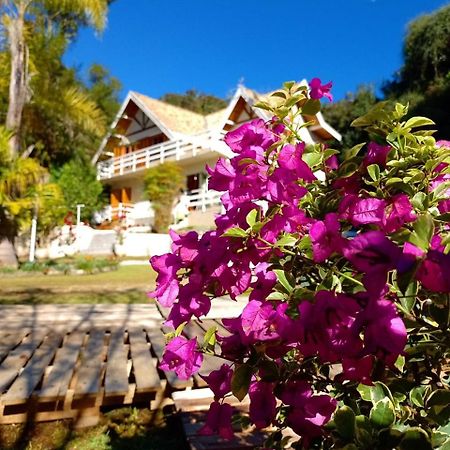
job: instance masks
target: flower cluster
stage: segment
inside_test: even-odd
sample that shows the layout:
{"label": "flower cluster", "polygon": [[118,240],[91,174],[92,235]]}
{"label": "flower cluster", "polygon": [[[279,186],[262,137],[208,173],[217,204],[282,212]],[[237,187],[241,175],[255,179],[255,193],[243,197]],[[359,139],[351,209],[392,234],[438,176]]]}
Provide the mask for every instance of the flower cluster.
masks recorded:
{"label": "flower cluster", "polygon": [[[450,159],[449,149],[426,134],[412,132],[415,126],[427,125],[421,117],[402,122],[398,106],[389,118],[401,137],[386,131],[386,116],[373,114],[357,125],[370,127],[377,140],[336,157],[337,152],[321,144],[307,145],[300,138],[301,116],[311,114],[322,96],[331,99],[331,83],[323,85],[315,78],[310,88],[289,82],[273,98],[273,102],[258,105],[274,114],[272,121],[254,120],[226,134],[225,141],[235,155],[230,161],[221,157],[214,168],[208,168],[210,188],[224,192],[221,198],[225,212],[215,218],[216,229],[200,235],[193,230],[181,236],[171,230],[173,252],[150,259],[157,274],[157,288],[152,295],[170,311],[166,324],[181,332],[183,323],[207,315],[215,297],[248,295],[248,302],[239,317],[223,320],[224,332],[215,333],[221,356],[229,362],[205,377],[215,396],[205,425],[200,432],[204,434],[216,433],[227,439],[233,435],[231,424],[232,409],[224,400],[232,394],[241,400],[248,394],[250,420],[258,428],[272,426],[292,428],[307,449],[313,441],[331,439],[324,427],[334,415],[339,426],[337,407],[345,406],[358,386],[379,386],[403,370],[398,364],[419,341],[410,331],[409,342],[403,317],[407,316],[410,330],[432,323],[423,319],[428,303],[436,296],[450,293],[450,263],[448,230]],[[183,379],[200,369],[202,357],[198,342],[178,335],[168,343],[161,366],[162,370],[173,370]],[[437,336],[444,328],[435,317],[432,321]],[[423,375],[417,375],[413,385],[423,383]],[[447,303],[438,309],[450,308]]]}

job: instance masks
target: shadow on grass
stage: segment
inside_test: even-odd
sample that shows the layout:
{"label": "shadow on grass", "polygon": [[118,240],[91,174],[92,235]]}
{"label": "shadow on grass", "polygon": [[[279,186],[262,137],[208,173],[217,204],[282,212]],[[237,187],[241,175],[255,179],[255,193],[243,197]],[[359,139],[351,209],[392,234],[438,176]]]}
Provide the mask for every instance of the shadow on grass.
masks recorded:
{"label": "shadow on grass", "polygon": [[136,289],[120,290],[108,291],[105,285],[105,291],[77,292],[53,292],[46,289],[35,288],[8,292],[0,292],[0,305],[30,304],[28,305],[48,304],[111,304],[120,303],[131,304],[148,303],[149,299],[144,291]]}
{"label": "shadow on grass", "polygon": [[89,450],[188,450],[180,422],[177,416],[163,416],[161,411],[153,412],[145,408],[119,408],[102,415],[101,422],[97,426],[76,431],[72,429],[70,421],[60,421],[31,425],[27,424],[19,425],[6,425],[0,426],[0,449],[5,450],[74,450],[78,449]]}

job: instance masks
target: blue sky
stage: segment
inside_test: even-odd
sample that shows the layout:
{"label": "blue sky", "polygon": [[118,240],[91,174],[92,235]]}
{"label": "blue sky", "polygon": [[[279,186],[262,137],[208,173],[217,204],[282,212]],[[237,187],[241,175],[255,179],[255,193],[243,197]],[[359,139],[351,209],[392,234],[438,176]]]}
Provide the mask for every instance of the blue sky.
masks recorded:
{"label": "blue sky", "polygon": [[240,79],[247,86],[262,92],[277,88],[285,80],[319,77],[324,81],[333,80],[335,99],[342,98],[346,92],[356,90],[358,85],[370,83],[379,88],[401,65],[401,47],[408,22],[420,15],[449,4],[447,0],[178,0],[115,0],[110,9],[107,28],[101,36],[97,36],[89,29],[82,30],[80,37],[70,48],[65,58],[66,63],[78,67],[82,74],[93,61],[103,64],[123,83],[122,97],[129,90],[135,90],[157,98],[168,92],[183,92],[191,88],[222,97],[230,96]]}

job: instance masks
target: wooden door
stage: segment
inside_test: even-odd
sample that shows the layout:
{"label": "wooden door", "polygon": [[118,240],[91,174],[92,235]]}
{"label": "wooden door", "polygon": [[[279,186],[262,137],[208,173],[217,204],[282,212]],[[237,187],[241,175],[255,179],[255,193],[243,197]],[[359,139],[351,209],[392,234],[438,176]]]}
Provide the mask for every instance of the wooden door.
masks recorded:
{"label": "wooden door", "polygon": [[122,188],[121,197],[121,202],[127,204],[131,203],[132,189],[129,187],[124,187],[126,188]]}
{"label": "wooden door", "polygon": [[117,208],[120,202],[121,202],[122,192],[121,194],[121,189],[114,189],[111,191],[110,198],[110,204],[112,208]]}

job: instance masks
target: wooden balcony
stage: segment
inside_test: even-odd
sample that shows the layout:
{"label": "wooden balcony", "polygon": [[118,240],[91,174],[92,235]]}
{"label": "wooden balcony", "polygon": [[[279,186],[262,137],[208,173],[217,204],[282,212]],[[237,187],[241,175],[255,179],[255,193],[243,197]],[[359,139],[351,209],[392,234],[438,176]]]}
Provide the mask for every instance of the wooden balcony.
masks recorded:
{"label": "wooden balcony", "polygon": [[225,145],[221,139],[223,135],[216,133],[206,133],[201,135],[191,137],[188,139],[182,139],[166,142],[141,149],[122,156],[111,158],[97,164],[97,179],[104,180],[140,171],[167,161],[178,161],[184,159],[193,158],[203,153],[216,150],[223,154]]}

